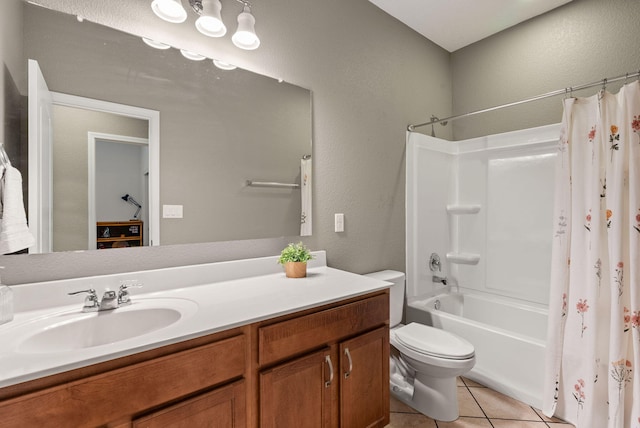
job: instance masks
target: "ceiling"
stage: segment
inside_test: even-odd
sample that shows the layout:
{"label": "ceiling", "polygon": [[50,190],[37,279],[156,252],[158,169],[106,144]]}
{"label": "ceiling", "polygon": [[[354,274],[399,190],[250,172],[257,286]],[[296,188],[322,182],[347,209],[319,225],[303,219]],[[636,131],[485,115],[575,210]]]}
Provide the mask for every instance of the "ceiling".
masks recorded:
{"label": "ceiling", "polygon": [[452,52],[517,24],[567,3],[572,0],[368,0],[389,14],[448,51]]}

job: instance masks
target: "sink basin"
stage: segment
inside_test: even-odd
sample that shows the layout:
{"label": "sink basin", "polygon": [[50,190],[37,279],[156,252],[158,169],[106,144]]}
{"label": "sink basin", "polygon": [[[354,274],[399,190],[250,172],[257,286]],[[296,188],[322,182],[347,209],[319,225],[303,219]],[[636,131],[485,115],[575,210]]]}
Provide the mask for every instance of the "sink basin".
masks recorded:
{"label": "sink basin", "polygon": [[76,312],[56,315],[39,320],[30,330],[32,334],[24,338],[17,346],[17,351],[24,353],[39,353],[64,352],[106,345],[142,336],[173,325],[197,309],[197,303],[182,299],[149,299],[146,301],[140,300],[131,305],[109,311],[86,313]]}

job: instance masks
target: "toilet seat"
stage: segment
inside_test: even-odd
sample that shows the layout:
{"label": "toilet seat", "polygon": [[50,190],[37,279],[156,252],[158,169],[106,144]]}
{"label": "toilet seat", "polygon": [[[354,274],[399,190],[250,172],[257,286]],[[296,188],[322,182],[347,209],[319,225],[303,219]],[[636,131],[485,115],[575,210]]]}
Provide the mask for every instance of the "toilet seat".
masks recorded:
{"label": "toilet seat", "polygon": [[444,359],[459,360],[465,360],[473,357],[475,352],[473,345],[464,339],[449,332],[436,328],[416,323],[411,323],[394,330],[395,336],[398,342],[415,352],[420,354]]}

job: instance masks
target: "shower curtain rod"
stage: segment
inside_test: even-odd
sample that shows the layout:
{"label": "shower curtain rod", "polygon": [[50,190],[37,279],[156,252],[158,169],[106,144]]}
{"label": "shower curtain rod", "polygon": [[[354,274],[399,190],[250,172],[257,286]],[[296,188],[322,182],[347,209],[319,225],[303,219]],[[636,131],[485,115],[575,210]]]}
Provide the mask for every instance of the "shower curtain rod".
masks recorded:
{"label": "shower curtain rod", "polygon": [[600,85],[604,87],[609,83],[636,77],[640,77],[640,70],[636,72],[610,78],[605,78],[598,81],[582,85],[569,87],[562,89],[549,92],[526,99],[505,104],[487,108],[458,115],[451,116],[443,119],[439,119],[433,115],[431,121],[414,125],[408,125],[407,130],[411,132],[416,128],[441,123],[446,126],[446,122],[455,120],[508,107],[516,106],[522,104],[547,98],[564,94],[569,95],[574,91],[585,89]]}

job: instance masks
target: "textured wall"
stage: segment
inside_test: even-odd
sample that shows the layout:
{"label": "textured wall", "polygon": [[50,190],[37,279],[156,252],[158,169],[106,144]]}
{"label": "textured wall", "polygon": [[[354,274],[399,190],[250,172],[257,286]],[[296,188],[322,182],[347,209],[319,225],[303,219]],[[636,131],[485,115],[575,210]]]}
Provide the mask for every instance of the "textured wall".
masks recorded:
{"label": "textured wall", "polygon": [[[179,25],[166,23],[152,15],[147,0],[113,0],[99,1],[73,0],[40,0],[39,3],[83,15],[88,19],[203,53],[260,73],[282,79],[313,90],[314,221],[313,236],[307,241],[313,249],[326,249],[330,266],[361,273],[386,268],[403,270],[405,262],[404,154],[406,124],[424,121],[431,113],[446,114],[451,111],[451,75],[448,53],[390,17],[366,0],[297,0],[255,1],[253,10],[262,44],[258,50],[247,53],[232,46],[229,35],[221,39],[210,39],[200,35],[187,23]],[[118,250],[105,255],[67,253],[48,255],[6,257],[0,260],[6,267],[3,279],[8,283],[112,272],[123,272],[152,267],[204,262],[233,256],[238,257],[277,253],[283,240],[270,240]],[[235,1],[223,0],[223,18],[232,33],[240,7]],[[335,212],[344,212],[346,232],[339,234],[332,232]]]}
{"label": "textured wall", "polygon": [[[556,90],[640,70],[640,3],[636,0],[575,0],[566,5],[455,52],[451,56],[452,62],[454,115],[519,100]],[[560,122],[562,111],[562,95],[548,99],[452,122],[454,137],[457,140]],[[579,96],[595,94],[598,87],[573,94]],[[610,84],[608,90],[616,92],[620,84]]]}

